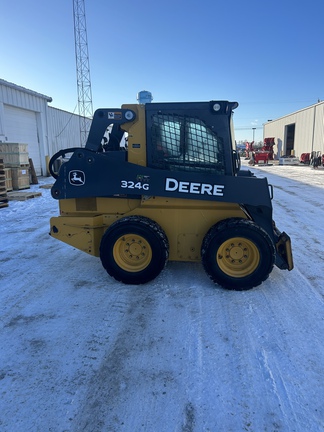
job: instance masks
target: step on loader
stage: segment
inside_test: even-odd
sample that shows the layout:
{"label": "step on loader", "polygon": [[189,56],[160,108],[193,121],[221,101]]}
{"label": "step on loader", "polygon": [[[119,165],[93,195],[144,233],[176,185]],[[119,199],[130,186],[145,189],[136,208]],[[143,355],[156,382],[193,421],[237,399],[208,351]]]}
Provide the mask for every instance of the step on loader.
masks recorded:
{"label": "step on loader", "polygon": [[49,164],[50,172],[56,180],[51,191],[53,198],[59,201],[60,215],[50,220],[50,236],[99,258],[109,275],[126,284],[145,284],[158,276],[168,261],[201,262],[206,272],[215,283],[227,289],[246,290],[257,286],[267,279],[275,264],[280,269],[292,270],[293,264],[290,237],[285,233],[278,230],[272,218],[272,205],[273,189],[266,178],[257,178],[248,170],[242,170],[233,135],[232,114],[238,103],[225,101],[131,104],[115,109],[99,109],[95,112],[85,147],[61,150],[52,157]]}

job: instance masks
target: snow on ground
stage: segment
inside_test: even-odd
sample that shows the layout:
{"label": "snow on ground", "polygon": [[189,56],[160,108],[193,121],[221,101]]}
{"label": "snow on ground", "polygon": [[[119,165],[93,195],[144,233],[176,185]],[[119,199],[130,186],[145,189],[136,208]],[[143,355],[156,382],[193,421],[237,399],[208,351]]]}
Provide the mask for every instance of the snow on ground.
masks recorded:
{"label": "snow on ground", "polygon": [[[170,263],[156,280],[144,286],[131,286],[120,284],[108,276],[98,260],[48,236],[50,217],[58,214],[57,203],[50,197],[50,190],[32,186],[32,190],[41,191],[43,196],[22,202],[12,201],[8,208],[0,209],[1,343],[0,372],[0,432],[150,431],[167,432],[311,431],[324,431],[324,347],[323,284],[324,254],[323,250],[324,170],[301,166],[273,166],[250,168],[257,175],[266,175],[274,188],[274,218],[280,230],[285,230],[292,238],[295,268],[291,273],[275,268],[267,281],[257,288],[247,292],[231,292],[214,285],[205,274],[200,264]],[[53,182],[51,178],[41,178],[40,184]]]}

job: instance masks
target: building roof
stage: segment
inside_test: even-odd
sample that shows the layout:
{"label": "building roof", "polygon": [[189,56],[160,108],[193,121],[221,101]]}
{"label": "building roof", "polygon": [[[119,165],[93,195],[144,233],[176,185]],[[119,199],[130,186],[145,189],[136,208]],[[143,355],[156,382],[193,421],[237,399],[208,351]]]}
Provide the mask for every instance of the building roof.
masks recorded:
{"label": "building roof", "polygon": [[48,96],[42,94],[26,88],[4,80],[0,78],[0,85],[3,85],[26,93],[34,96],[37,97],[47,100],[47,102],[52,102],[52,98]]}
{"label": "building roof", "polygon": [[318,102],[309,106],[298,110],[282,116],[274,119],[272,120],[268,120],[268,121],[263,124],[266,125],[267,125],[277,121],[283,119],[292,115],[294,115],[312,108],[320,105],[324,104],[324,101],[318,101]]}

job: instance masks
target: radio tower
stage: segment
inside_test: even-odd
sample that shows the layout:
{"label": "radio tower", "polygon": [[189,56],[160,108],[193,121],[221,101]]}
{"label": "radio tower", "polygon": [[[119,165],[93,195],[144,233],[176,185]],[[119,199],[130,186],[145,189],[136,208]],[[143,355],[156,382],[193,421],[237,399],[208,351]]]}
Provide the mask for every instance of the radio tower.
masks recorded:
{"label": "radio tower", "polygon": [[85,4],[84,0],[73,0],[74,31],[75,39],[76,70],[77,76],[78,105],[80,120],[80,132],[81,146],[85,146],[90,126],[90,119],[93,115],[92,95],[91,88],[90,69],[88,49],[86,23],[85,8]]}

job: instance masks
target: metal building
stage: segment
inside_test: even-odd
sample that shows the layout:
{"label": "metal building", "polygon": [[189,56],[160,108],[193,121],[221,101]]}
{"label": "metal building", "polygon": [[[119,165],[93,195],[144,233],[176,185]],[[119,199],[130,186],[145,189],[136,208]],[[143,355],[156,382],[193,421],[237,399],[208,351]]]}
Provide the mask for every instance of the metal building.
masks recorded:
{"label": "metal building", "polygon": [[47,175],[47,166],[46,161],[48,156],[50,157],[60,149],[80,146],[80,131],[79,116],[75,114],[71,113],[49,106],[48,103],[52,102],[52,98],[1,79],[0,80],[0,142],[28,144],[28,149],[29,157],[33,160],[33,164],[37,175]]}
{"label": "metal building", "polygon": [[284,155],[294,155],[300,158],[301,154],[305,153],[320,152],[324,155],[324,102],[322,101],[311,106],[287,115],[275,120],[269,121],[263,125],[264,129],[264,138],[274,137],[276,145],[274,151],[278,158]]}

